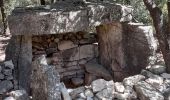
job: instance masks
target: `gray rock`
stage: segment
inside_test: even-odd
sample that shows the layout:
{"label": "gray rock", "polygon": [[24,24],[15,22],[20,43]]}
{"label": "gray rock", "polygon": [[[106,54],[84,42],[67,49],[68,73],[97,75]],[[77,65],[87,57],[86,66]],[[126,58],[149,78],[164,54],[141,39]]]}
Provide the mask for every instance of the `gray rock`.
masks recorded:
{"label": "gray rock", "polygon": [[125,86],[129,86],[133,87],[133,85],[134,85],[138,82],[145,79],[145,76],[141,75],[133,75],[135,76],[131,76],[127,78],[126,77],[123,81],[123,83]]}
{"label": "gray rock", "polygon": [[4,74],[0,73],[0,78],[1,80],[4,79]]}
{"label": "gray rock", "polygon": [[154,88],[149,84],[147,82],[143,81],[140,81],[142,82],[138,82],[135,86],[135,89],[138,96],[140,100],[164,100],[164,99],[163,95]]}
{"label": "gray rock", "polygon": [[85,81],[81,78],[72,78],[71,81],[75,86],[79,86],[83,84],[84,82]]}
{"label": "gray rock", "polygon": [[141,75],[145,76],[146,78],[153,77],[156,75],[152,73],[151,72],[146,70],[142,70],[141,73]]}
{"label": "gray rock", "polygon": [[12,91],[8,94],[17,100],[29,100],[29,97],[26,91],[24,90],[14,90],[16,91]]}
{"label": "gray rock", "polygon": [[127,98],[128,98],[130,94],[128,93],[121,93],[115,92],[114,94],[114,98],[118,99],[119,100],[127,100]]}
{"label": "gray rock", "polygon": [[161,74],[166,72],[166,67],[162,65],[155,65],[151,66],[148,70],[155,74]]}
{"label": "gray rock", "polygon": [[166,90],[163,95],[164,95],[164,99],[166,100],[170,100],[170,88]]}
{"label": "gray rock", "polygon": [[86,97],[84,93],[80,93],[79,95],[79,99],[80,98],[86,99]]}
{"label": "gray rock", "polygon": [[60,89],[63,99],[64,100],[71,100],[71,98],[68,92],[67,91],[66,87],[65,87],[64,83],[60,83]]}
{"label": "gray rock", "polygon": [[115,91],[118,92],[123,93],[125,89],[125,88],[121,82],[116,82],[115,85]]}
{"label": "gray rock", "polygon": [[6,68],[14,69],[14,65],[12,61],[13,60],[8,60],[10,61],[5,61],[4,64]]}
{"label": "gray rock", "polygon": [[70,93],[71,98],[74,99],[81,93],[83,93],[85,91],[85,87],[79,87],[75,89]]}
{"label": "gray rock", "polygon": [[170,74],[166,73],[162,73],[161,76],[166,79],[170,79]]}
{"label": "gray rock", "polygon": [[3,100],[17,100],[13,97],[7,97]]}
{"label": "gray rock", "polygon": [[59,42],[58,43],[58,49],[61,50],[65,50],[77,47],[79,46],[75,44],[71,41],[61,41]]}
{"label": "gray rock", "polygon": [[162,86],[164,81],[162,77],[155,75],[155,77],[152,77],[145,80],[146,82],[150,84],[155,88],[159,90],[161,88],[161,84]]}
{"label": "gray rock", "polygon": [[4,69],[3,72],[4,75],[12,75],[12,69]]}
{"label": "gray rock", "polygon": [[91,97],[87,97],[87,100],[93,100],[93,98]]}
{"label": "gray rock", "polygon": [[0,94],[2,94],[12,89],[13,87],[13,85],[11,81],[5,80],[6,81],[2,81],[0,84]]}
{"label": "gray rock", "polygon": [[107,82],[103,79],[98,79],[94,81],[93,81],[91,85],[92,87],[93,92],[95,93],[100,91],[106,88],[106,86]]}
{"label": "gray rock", "polygon": [[108,70],[107,70],[101,65],[96,62],[90,62],[86,64],[85,63],[85,68],[87,72],[95,75],[103,78],[106,80],[111,80],[112,78],[113,77],[109,74]]}
{"label": "gray rock", "polygon": [[[85,6],[80,6],[75,6],[75,4],[72,3],[57,4],[54,6],[52,6],[48,9],[44,7],[40,7],[41,10],[39,10],[35,8],[19,8],[19,9],[15,9],[14,12],[9,16],[9,27],[10,27],[10,31],[12,35],[24,35],[24,33],[28,33],[29,36],[31,34],[37,35],[37,34],[55,34],[56,33],[78,32],[83,30],[90,31],[90,29],[94,29],[97,26],[104,23],[107,23],[111,18],[112,20],[119,20],[119,21],[131,21],[132,18],[132,15],[131,16],[132,8],[131,7],[122,6],[117,4],[113,4],[113,3],[101,3],[99,6],[98,3],[85,3]],[[60,10],[63,9],[63,11],[64,13],[58,14]],[[50,11],[47,13],[44,12],[47,11],[47,10]],[[112,15],[108,18],[107,15]],[[80,6],[82,7],[82,9],[79,9]],[[55,11],[51,9],[56,9]],[[79,20],[76,20],[77,18],[79,18]],[[42,20],[44,20],[42,25]],[[22,12],[22,14],[18,12]],[[15,25],[19,23],[19,25]],[[115,14],[111,13],[114,12]],[[69,10],[66,10],[66,9],[69,9]],[[89,15],[87,15],[87,12]],[[46,15],[48,14],[49,16]],[[90,18],[89,16],[91,16]],[[20,19],[19,21],[18,19]],[[34,23],[36,21],[36,23]],[[61,23],[63,24],[61,25]],[[21,31],[20,29],[22,29]],[[35,12],[36,12],[36,15]]]}
{"label": "gray rock", "polygon": [[51,66],[47,65],[45,55],[43,55],[33,61],[32,64],[32,71],[33,69],[31,80],[32,95],[33,99],[38,100],[61,100],[60,87],[60,78],[59,74],[56,70],[54,66]]}
{"label": "gray rock", "polygon": [[86,89],[84,93],[85,95],[85,96],[89,97],[93,97],[94,95],[92,91],[93,90],[87,89]]}
{"label": "gray rock", "polygon": [[113,100],[111,99],[115,96],[111,94],[113,93],[109,93],[111,92],[106,89],[103,89],[103,90],[97,93],[96,96],[98,98],[101,100]]}
{"label": "gray rock", "polygon": [[5,79],[8,80],[13,80],[15,78],[11,75],[7,76],[5,76]]}

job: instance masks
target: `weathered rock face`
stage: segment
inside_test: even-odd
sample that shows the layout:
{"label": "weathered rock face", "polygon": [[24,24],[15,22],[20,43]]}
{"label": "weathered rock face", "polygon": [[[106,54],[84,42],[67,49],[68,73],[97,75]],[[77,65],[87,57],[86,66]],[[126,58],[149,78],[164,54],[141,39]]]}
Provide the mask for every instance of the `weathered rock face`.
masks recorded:
{"label": "weathered rock face", "polygon": [[150,58],[155,56],[155,53],[157,49],[157,44],[156,40],[153,35],[154,35],[153,30],[151,26],[145,26],[138,24],[132,23],[128,23],[130,24],[123,24],[124,26],[124,33],[123,37],[124,41],[123,45],[124,49],[124,53],[126,60],[125,58],[126,65],[124,65],[129,67],[125,67],[125,68],[128,72],[132,74],[136,74],[141,72],[141,69],[144,69],[152,62],[152,65],[154,61],[151,61],[150,62]]}
{"label": "weathered rock face", "polygon": [[136,75],[134,74],[140,73],[141,70],[145,68],[149,65],[154,63],[154,61],[150,62],[150,58],[155,56],[155,54],[157,47],[156,41],[153,35],[153,31],[151,26],[144,26],[140,24],[130,23],[111,22],[113,23],[105,24],[101,25],[97,27],[98,40],[99,44],[99,55],[100,63],[109,70],[112,75],[113,75],[114,79],[120,81],[127,76],[132,75]]}
{"label": "weathered rock face", "polygon": [[32,67],[33,71],[32,69],[32,79],[31,83],[32,95],[35,100],[61,100],[60,91],[59,85],[60,81],[59,73],[55,70],[54,66],[50,66],[47,64],[45,56],[41,56],[41,57],[34,61]]}
{"label": "weathered rock face", "polygon": [[[114,20],[126,21],[130,21],[132,19],[131,15],[132,9],[127,7],[111,3],[106,3],[102,2],[104,3],[83,3],[83,5],[79,4],[69,3],[57,3],[56,5],[52,6],[48,6],[41,8],[19,8],[14,10],[11,16],[9,16],[9,25],[11,34],[16,35],[35,34],[33,35],[44,34],[49,34],[64,33],[68,32],[89,31],[94,31],[96,26],[101,25],[99,24],[107,23]],[[127,17],[125,19],[124,15],[125,16]]]}

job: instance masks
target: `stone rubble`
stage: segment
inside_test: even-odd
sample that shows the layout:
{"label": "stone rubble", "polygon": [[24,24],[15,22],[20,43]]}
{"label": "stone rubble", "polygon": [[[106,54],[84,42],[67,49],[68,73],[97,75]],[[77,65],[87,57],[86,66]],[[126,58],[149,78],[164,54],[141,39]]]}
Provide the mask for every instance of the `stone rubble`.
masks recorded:
{"label": "stone rubble", "polygon": [[[68,91],[68,92],[73,100],[115,100],[170,100],[170,79],[166,77],[162,77],[161,73],[168,75],[165,70],[163,72],[161,67],[160,70],[154,67],[152,70],[152,72],[148,70],[142,70],[141,74],[130,76],[126,78],[121,82],[119,82],[107,81],[103,79],[99,79],[92,81],[90,85],[86,86],[82,86],[75,89],[72,90],[74,91]],[[157,72],[162,72],[157,74],[156,75],[153,70],[157,70]]]}
{"label": "stone rubble", "polygon": [[12,60],[10,60],[8,61],[3,62],[0,66],[0,98],[1,96],[1,95],[6,93],[13,89],[14,89],[14,83],[13,85],[14,79],[13,75],[14,67]]}

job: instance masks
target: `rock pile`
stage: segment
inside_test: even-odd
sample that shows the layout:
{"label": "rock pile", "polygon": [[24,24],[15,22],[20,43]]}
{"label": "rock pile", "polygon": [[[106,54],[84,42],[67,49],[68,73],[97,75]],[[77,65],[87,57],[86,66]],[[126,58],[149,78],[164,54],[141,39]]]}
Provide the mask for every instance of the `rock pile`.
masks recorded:
{"label": "rock pile", "polygon": [[[68,90],[67,94],[69,94],[71,99],[74,100],[111,100],[115,99],[122,100],[170,100],[170,74],[167,74],[164,69],[164,72],[162,69],[163,66],[161,65],[154,65],[152,69],[144,70],[142,70],[141,74],[136,75],[125,78],[122,82],[106,81],[103,79],[98,79],[94,81],[88,86],[82,86],[75,89],[68,89],[67,92]],[[66,95],[64,94],[66,93],[62,93],[62,96]],[[71,100],[69,99],[63,99],[66,100]],[[153,74],[155,73],[160,73],[158,74]],[[156,68],[154,67],[157,66]]]}
{"label": "rock pile", "polygon": [[7,61],[2,64],[1,63],[0,70],[0,95],[1,95],[7,92],[12,89],[16,88],[17,83],[16,82],[14,79],[13,74],[14,66],[12,62],[12,60],[8,61]]}

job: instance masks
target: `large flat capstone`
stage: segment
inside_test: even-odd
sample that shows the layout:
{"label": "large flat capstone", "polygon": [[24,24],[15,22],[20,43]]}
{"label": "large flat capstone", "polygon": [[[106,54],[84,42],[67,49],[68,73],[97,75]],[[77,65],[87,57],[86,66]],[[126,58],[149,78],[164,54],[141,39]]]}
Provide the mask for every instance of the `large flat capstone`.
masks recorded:
{"label": "large flat capstone", "polygon": [[83,3],[75,3],[71,4],[67,3],[60,3],[53,5],[49,6],[49,5],[42,7],[37,7],[27,8],[29,7],[21,8],[16,8],[8,18],[9,22],[10,31],[12,35],[23,35],[27,34],[31,35],[52,34],[56,34],[69,32],[86,31],[91,32],[95,31],[95,27],[101,24],[110,22],[114,20],[118,20],[122,22],[126,21],[130,21],[132,18],[131,13],[133,8],[111,3],[103,3],[105,2],[99,3],[85,2]]}

